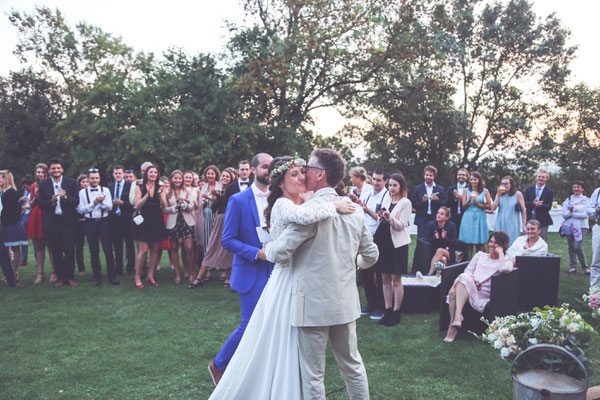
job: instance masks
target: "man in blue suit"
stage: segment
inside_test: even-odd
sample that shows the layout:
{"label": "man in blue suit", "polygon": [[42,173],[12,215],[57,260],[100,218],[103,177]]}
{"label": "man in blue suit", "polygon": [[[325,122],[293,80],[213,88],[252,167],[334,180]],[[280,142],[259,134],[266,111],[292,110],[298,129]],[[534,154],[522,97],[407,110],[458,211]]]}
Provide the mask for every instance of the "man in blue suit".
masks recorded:
{"label": "man in blue suit", "polygon": [[414,222],[418,229],[418,238],[426,238],[427,226],[429,222],[434,220],[440,206],[444,205],[446,202],[444,187],[436,184],[434,180],[437,174],[437,169],[429,164],[424,169],[424,183],[419,185],[415,188],[411,202],[414,209],[416,210]]}
{"label": "man in blue suit", "polygon": [[554,223],[550,215],[550,211],[552,207],[553,199],[553,190],[546,186],[548,178],[548,174],[545,170],[541,169],[536,172],[536,184],[526,188],[524,195],[527,216],[527,220],[534,219],[538,220],[542,226],[542,231],[540,235],[547,242],[548,227]]}
{"label": "man in blue suit", "polygon": [[248,189],[234,195],[230,198],[226,211],[222,239],[222,246],[234,254],[230,282],[231,288],[239,293],[241,308],[241,323],[230,336],[214,360],[210,363],[209,368],[214,384],[217,385],[232,356],[237,348],[256,305],[265,286],[273,265],[256,257],[262,246],[255,228],[266,225],[264,211],[267,205],[269,177],[269,165],[273,158],[265,153],[259,153],[251,160],[251,166],[255,179]]}

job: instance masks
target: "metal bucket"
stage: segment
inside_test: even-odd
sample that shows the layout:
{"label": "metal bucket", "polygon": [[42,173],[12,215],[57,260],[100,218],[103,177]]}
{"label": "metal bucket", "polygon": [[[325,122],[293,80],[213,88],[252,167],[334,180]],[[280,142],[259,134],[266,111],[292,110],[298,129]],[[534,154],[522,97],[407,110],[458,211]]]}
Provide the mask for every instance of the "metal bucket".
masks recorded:
{"label": "metal bucket", "polygon": [[[513,380],[513,400],[586,400],[588,374],[586,369],[578,358],[562,347],[549,344],[533,345],[518,355],[513,362],[511,371]],[[540,354],[545,354],[553,360],[553,365],[558,366],[554,372],[546,369],[541,369],[545,366]]]}

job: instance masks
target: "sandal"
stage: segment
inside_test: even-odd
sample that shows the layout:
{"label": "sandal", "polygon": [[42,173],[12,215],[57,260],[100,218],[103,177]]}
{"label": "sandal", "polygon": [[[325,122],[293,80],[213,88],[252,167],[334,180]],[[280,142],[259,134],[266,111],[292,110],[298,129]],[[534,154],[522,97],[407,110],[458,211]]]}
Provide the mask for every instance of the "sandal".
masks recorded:
{"label": "sandal", "polygon": [[201,279],[195,279],[191,284],[187,286],[189,290],[190,289],[193,289],[197,287],[203,286],[204,285],[204,281]]}
{"label": "sandal", "polygon": [[226,280],[223,285],[224,288],[229,288],[230,286],[230,282],[227,280]]}
{"label": "sandal", "polygon": [[591,272],[589,268],[584,268],[583,271],[584,274],[589,275],[591,274]]}
{"label": "sandal", "polygon": [[34,282],[34,284],[38,284],[42,282],[44,277],[44,274],[42,273],[38,273],[36,278]]}
{"label": "sandal", "polygon": [[181,277],[180,276],[176,276],[175,279],[175,284],[180,284],[181,280]]}
{"label": "sandal", "polygon": [[575,274],[577,272],[576,268],[570,268],[568,271],[569,274]]}

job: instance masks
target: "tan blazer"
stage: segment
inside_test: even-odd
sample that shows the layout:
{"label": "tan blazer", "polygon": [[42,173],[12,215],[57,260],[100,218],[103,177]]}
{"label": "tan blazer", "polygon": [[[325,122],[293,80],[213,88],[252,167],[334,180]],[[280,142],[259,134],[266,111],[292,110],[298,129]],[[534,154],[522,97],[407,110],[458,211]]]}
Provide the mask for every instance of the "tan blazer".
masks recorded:
{"label": "tan blazer", "polygon": [[[411,240],[409,232],[409,219],[412,212],[412,202],[407,198],[402,198],[396,205],[390,214],[390,218],[389,220],[391,237],[395,248],[397,248],[409,244]],[[387,196],[383,201],[381,207],[389,210],[391,203],[391,196]]]}
{"label": "tan blazer", "polygon": [[[373,265],[377,260],[379,252],[365,223],[363,210],[359,208],[353,214],[333,216],[311,225],[290,224],[279,237],[265,246],[265,252],[268,259],[276,264],[290,259],[290,267],[295,269],[292,293],[292,325],[301,327],[332,326],[351,322],[360,317],[360,306],[356,280],[356,267],[367,268]],[[335,200],[337,194],[333,188],[323,188],[318,191],[312,199],[304,205],[321,204]]]}
{"label": "tan blazer", "polygon": [[[185,221],[188,226],[195,226],[196,222],[194,213],[197,206],[197,199],[193,197],[193,192],[188,188],[184,188],[186,189],[181,191],[180,196],[185,202],[186,204],[182,211],[183,216]],[[162,209],[163,213],[167,214],[166,225],[166,229],[173,229],[176,224],[177,214],[178,210],[177,205],[181,200],[176,199],[174,192],[170,197],[166,199],[167,205],[166,207]]]}

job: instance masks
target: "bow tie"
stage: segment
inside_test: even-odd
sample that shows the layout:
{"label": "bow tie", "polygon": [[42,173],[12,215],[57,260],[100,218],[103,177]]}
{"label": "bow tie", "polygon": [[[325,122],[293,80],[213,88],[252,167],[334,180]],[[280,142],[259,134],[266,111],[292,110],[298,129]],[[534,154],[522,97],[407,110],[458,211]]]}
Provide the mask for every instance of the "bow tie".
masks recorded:
{"label": "bow tie", "polygon": [[95,191],[99,191],[99,189],[95,188],[97,189],[90,189],[90,191],[95,192]]}
{"label": "bow tie", "polygon": [[244,181],[240,181],[239,184],[239,185],[243,185],[248,186],[249,184],[249,182],[248,181],[242,182]]}

